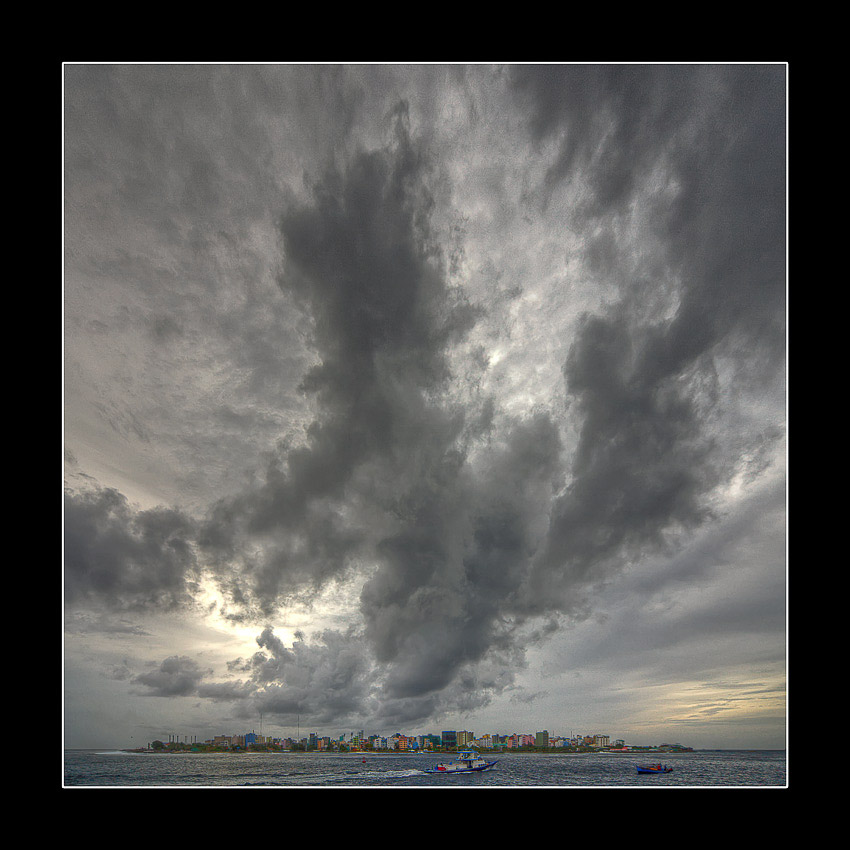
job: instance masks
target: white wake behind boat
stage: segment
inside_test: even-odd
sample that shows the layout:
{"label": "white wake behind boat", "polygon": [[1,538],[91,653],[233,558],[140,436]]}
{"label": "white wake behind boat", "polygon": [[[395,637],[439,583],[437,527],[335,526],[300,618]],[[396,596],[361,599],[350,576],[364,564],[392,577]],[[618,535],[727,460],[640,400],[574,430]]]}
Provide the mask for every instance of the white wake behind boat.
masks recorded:
{"label": "white wake behind boat", "polygon": [[448,763],[440,763],[434,766],[430,772],[434,773],[445,774],[480,772],[493,768],[498,761],[489,762],[473,751],[462,751],[457,754],[457,758],[453,761]]}

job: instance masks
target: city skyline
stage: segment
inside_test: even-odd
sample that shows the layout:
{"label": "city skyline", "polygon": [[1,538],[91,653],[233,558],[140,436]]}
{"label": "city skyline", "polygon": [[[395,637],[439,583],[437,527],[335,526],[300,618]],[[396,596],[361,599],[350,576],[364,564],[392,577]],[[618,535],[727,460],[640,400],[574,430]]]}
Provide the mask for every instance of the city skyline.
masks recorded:
{"label": "city skyline", "polygon": [[488,747],[571,746],[590,746],[600,748],[624,748],[669,747],[688,749],[687,745],[677,741],[661,741],[650,744],[629,742],[602,732],[588,733],[563,733],[547,730],[502,732],[490,731],[476,733],[471,730],[443,730],[411,735],[398,731],[391,733],[350,732],[333,734],[314,730],[290,736],[268,735],[253,729],[233,734],[221,733],[205,739],[196,735],[171,732],[155,738],[154,742],[168,746],[180,747],[201,745],[228,746],[235,744],[240,747],[250,744],[273,744],[280,745],[329,743],[334,745],[343,744],[358,747],[364,744],[388,748],[399,741],[405,742],[402,748],[416,748],[424,745]]}
{"label": "city skyline", "polygon": [[63,661],[63,733],[66,747],[128,746],[183,723],[198,733],[258,721],[285,738],[306,718],[323,728],[505,728],[521,718],[540,729],[597,724],[633,740],[683,740],[698,748],[784,748],[786,736],[786,387],[787,67],[782,63],[254,64],[70,63],[63,65]]}

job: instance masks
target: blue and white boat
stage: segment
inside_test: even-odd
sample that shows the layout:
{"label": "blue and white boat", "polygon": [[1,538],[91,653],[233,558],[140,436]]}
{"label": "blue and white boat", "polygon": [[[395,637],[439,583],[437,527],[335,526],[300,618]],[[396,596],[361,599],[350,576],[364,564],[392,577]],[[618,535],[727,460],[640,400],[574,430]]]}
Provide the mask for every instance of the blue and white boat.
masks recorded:
{"label": "blue and white boat", "polygon": [[485,771],[494,767],[497,761],[488,762],[477,753],[473,751],[460,751],[454,761],[447,763],[440,763],[434,766],[429,772],[443,774],[449,774],[479,772]]}

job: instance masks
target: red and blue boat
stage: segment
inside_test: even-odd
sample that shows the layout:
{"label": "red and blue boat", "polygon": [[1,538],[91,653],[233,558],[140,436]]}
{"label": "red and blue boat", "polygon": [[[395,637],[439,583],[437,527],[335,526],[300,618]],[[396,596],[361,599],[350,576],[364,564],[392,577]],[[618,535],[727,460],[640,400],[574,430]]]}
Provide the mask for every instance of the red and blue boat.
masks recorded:
{"label": "red and blue boat", "polygon": [[673,768],[665,765],[658,764],[656,765],[637,765],[636,768],[638,774],[659,774],[672,772]]}
{"label": "red and blue boat", "polygon": [[450,774],[480,772],[492,769],[498,761],[488,762],[477,753],[473,751],[462,751],[457,754],[457,759],[449,763],[441,763],[434,766],[429,772],[440,774]]}

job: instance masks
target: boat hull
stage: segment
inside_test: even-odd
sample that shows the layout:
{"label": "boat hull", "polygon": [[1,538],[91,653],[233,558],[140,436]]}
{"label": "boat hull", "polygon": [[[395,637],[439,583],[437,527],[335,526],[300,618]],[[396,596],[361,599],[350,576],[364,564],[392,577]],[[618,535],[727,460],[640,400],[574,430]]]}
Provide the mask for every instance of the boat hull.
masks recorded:
{"label": "boat hull", "polygon": [[438,766],[433,768],[429,772],[434,774],[443,775],[468,774],[468,773],[481,772],[492,769],[497,762],[494,761],[480,766],[455,768],[449,767],[442,767]]}
{"label": "boat hull", "polygon": [[642,774],[664,774],[672,772],[673,768],[661,768],[645,767],[637,766],[637,773]]}

